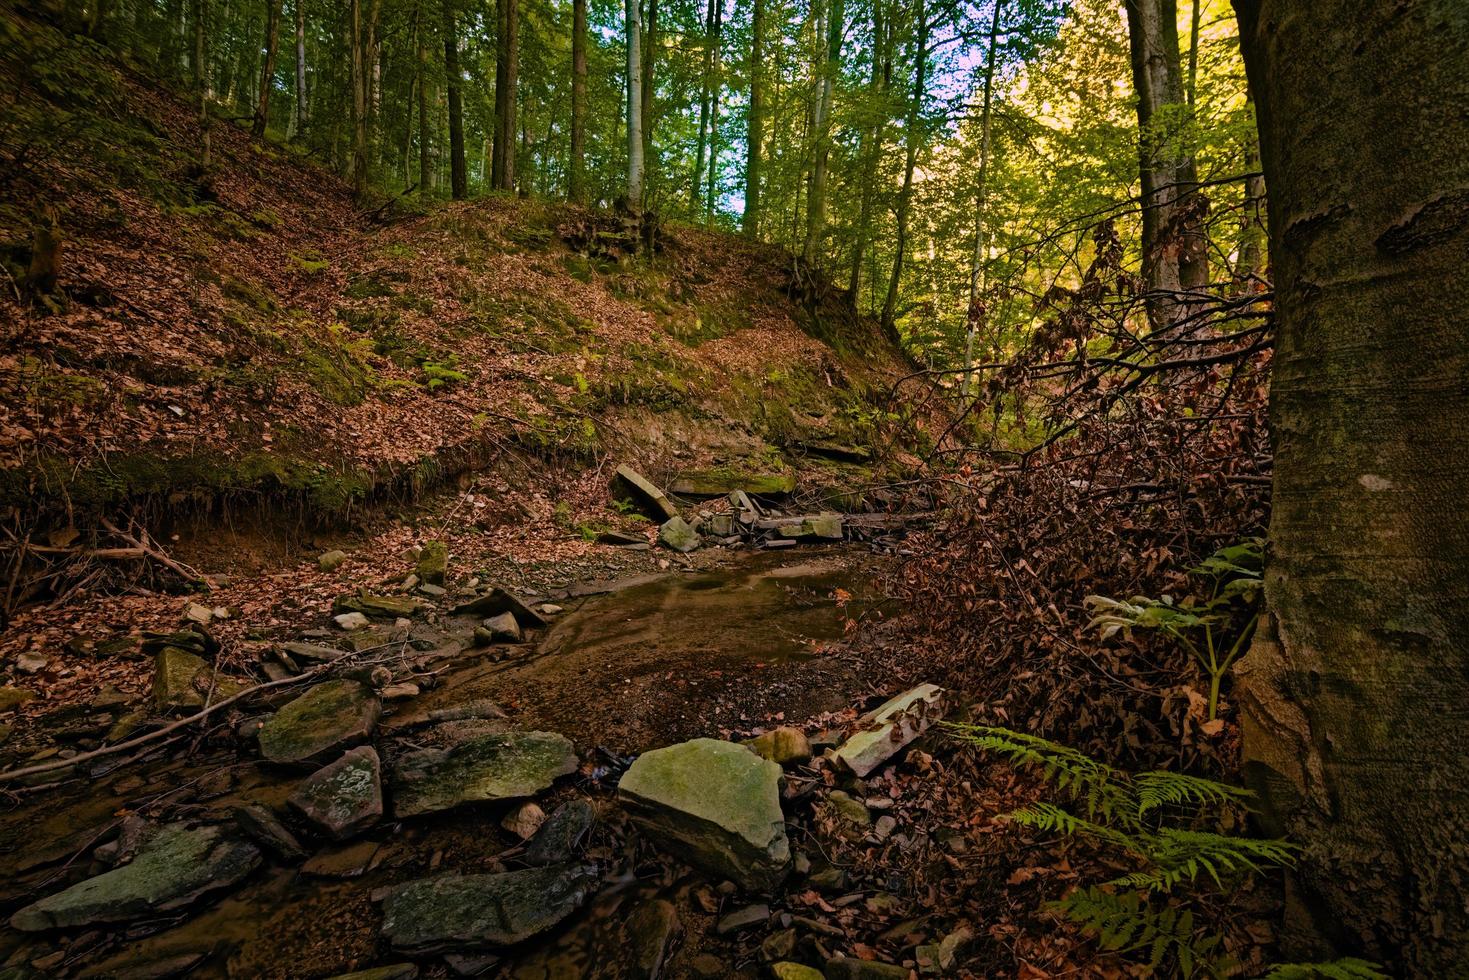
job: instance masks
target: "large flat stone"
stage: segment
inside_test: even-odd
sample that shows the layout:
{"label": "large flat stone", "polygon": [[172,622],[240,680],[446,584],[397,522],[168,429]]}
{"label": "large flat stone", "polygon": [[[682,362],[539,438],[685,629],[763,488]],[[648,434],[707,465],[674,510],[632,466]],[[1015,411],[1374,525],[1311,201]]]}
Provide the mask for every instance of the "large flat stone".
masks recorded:
{"label": "large flat stone", "polygon": [[512,593],[502,588],[495,587],[485,594],[456,606],[452,611],[453,615],[470,615],[478,617],[489,617],[511,613],[521,626],[538,628],[546,625],[545,618]]}
{"label": "large flat stone", "polygon": [[516,732],[475,736],[446,749],[425,749],[402,756],[394,767],[390,778],[394,815],[399,818],[449,809],[464,803],[517,799],[531,796],[549,787],[557,778],[575,771],[578,761],[572,743],[560,734],[540,731]]}
{"label": "large flat stone", "polygon": [[751,890],[768,890],[783,880],[790,857],[779,793],[782,768],[735,743],[705,738],[644,753],[632,765],[619,783],[619,794],[636,820],[653,832],[659,844],[698,867],[733,880]]}
{"label": "large flat stone", "polygon": [[580,906],[595,887],[597,877],[594,868],[566,865],[482,875],[448,874],[411,882],[394,889],[384,901],[383,934],[395,950],[414,954],[478,949],[514,945],[551,928]]}
{"label": "large flat stone", "polygon": [[383,814],[380,758],[371,746],[360,746],[344,753],[342,757],[305,778],[287,802],[320,830],[338,841],[347,839],[379,820]]}
{"label": "large flat stone", "polygon": [[945,690],[933,684],[923,684],[893,698],[859,720],[862,729],[850,737],[836,752],[837,759],[859,777],[864,777],[888,760],[942,717],[947,709]]}
{"label": "large flat stone", "polygon": [[621,497],[634,503],[645,516],[658,521],[665,521],[678,515],[678,510],[667,498],[662,491],[636,471],[624,464],[617,468],[614,480],[614,490]]}
{"label": "large flat stone", "polygon": [[231,836],[218,826],[190,828],[181,823],[159,827],[142,846],[131,862],[20,909],[9,919],[12,927],[24,931],[80,927],[95,923],[128,921],[190,905],[206,894],[231,886],[249,874],[261,861],[261,852],[253,844]]}
{"label": "large flat stone", "polygon": [[678,495],[709,498],[725,496],[738,490],[750,495],[769,496],[783,496],[794,492],[798,483],[794,472],[751,473],[722,469],[684,470],[669,488],[672,492]]}
{"label": "large flat stone", "polygon": [[262,754],[267,760],[280,763],[298,763],[321,757],[366,739],[374,729],[381,715],[381,701],[368,687],[355,680],[334,680],[319,684],[285,706],[261,726],[257,738]]}

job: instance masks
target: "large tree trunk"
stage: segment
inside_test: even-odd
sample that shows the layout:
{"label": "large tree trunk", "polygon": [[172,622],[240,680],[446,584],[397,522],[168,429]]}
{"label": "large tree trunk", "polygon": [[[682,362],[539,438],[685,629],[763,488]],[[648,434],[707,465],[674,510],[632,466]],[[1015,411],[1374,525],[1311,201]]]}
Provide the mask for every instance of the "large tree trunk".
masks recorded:
{"label": "large tree trunk", "polygon": [[827,169],[830,146],[832,103],[835,77],[839,70],[844,13],[842,0],[815,0],[816,26],[819,55],[816,96],[812,122],[813,138],[813,158],[808,193],[806,235],[802,258],[808,263],[815,263],[819,255],[825,231]]}
{"label": "large tree trunk", "polygon": [[582,205],[586,201],[585,178],[585,142],[587,87],[587,0],[573,0],[572,75],[569,183],[568,195],[571,201]]}
{"label": "large tree trunk", "polygon": [[309,121],[307,88],[306,47],[304,0],[293,0],[295,47],[295,116],[292,134],[294,139],[300,139]]}
{"label": "large tree trunk", "polygon": [[1271,556],[1265,589],[1274,628],[1264,631],[1238,669],[1247,771],[1275,831],[1286,830],[1304,847],[1291,886],[1287,955],[1322,954],[1308,939],[1379,960],[1401,975],[1438,978],[1469,974],[1469,562],[1469,230],[1469,7],[1460,0],[1368,5],[1353,0],[1235,0],[1251,90],[1256,98],[1266,183],[1278,330],[1271,401],[1275,454]]}
{"label": "large tree trunk", "polygon": [[642,132],[641,87],[642,72],[639,15],[639,0],[625,0],[626,52],[627,57],[625,87],[627,104],[626,109],[628,163],[625,195],[627,207],[634,211],[641,211],[644,191],[644,148]]}
{"label": "large tree trunk", "polygon": [[972,252],[967,305],[964,362],[965,371],[961,384],[961,395],[967,399],[971,390],[975,339],[984,322],[985,312],[980,296],[981,280],[984,268],[986,235],[985,216],[987,202],[992,130],[992,100],[1001,13],[1004,4],[1003,0],[995,0],[988,39],[983,85],[980,150],[975,203],[975,234]]}
{"label": "large tree trunk", "polygon": [[656,60],[658,52],[658,0],[647,0],[646,16],[640,25],[641,31],[641,92],[640,111],[644,164],[657,170],[657,156],[654,147],[654,113]]}
{"label": "large tree trunk", "polygon": [[764,56],[765,0],[753,0],[752,37],[748,68],[750,88],[750,100],[747,115],[747,159],[745,189],[745,206],[742,221],[742,233],[752,238],[759,238],[760,208],[764,130],[763,60]]}
{"label": "large tree trunk", "polygon": [[451,197],[458,201],[467,197],[467,168],[465,154],[461,90],[462,76],[459,63],[457,29],[454,13],[450,0],[445,0],[443,7],[443,20],[446,84],[448,103],[451,179]]}
{"label": "large tree trunk", "polygon": [[904,178],[899,197],[896,216],[895,254],[886,295],[880,317],[880,324],[890,338],[896,338],[896,305],[902,274],[908,236],[912,194],[917,158],[921,141],[923,99],[925,94],[929,28],[924,0],[918,0],[915,11],[914,78],[905,125],[905,138],[906,148]]}
{"label": "large tree trunk", "polygon": [[855,229],[848,290],[855,307],[861,282],[861,274],[867,246],[871,235],[871,215],[878,163],[882,155],[887,122],[887,97],[891,82],[892,66],[891,56],[892,38],[891,20],[885,9],[887,0],[874,0],[872,11],[873,26],[872,61],[869,85],[868,111],[872,113],[872,120],[862,132],[859,157],[862,161],[862,172],[858,221]]}
{"label": "large tree trunk", "polygon": [[516,144],[520,134],[516,121],[516,93],[518,69],[518,0],[497,0],[496,9],[497,23],[494,149],[492,163],[492,185],[497,189],[510,189],[514,184]]}
{"label": "large tree trunk", "polygon": [[258,138],[264,136],[268,125],[269,103],[275,68],[283,0],[270,0],[267,10],[267,22],[265,38],[264,55],[261,72],[257,103],[252,126],[252,135]]}

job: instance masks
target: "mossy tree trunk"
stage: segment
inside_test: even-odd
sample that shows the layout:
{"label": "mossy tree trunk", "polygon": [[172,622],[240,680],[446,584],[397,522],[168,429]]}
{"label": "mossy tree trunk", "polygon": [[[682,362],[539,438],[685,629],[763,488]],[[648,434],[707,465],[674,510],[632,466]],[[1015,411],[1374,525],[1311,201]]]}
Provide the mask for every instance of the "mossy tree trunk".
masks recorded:
{"label": "mossy tree trunk", "polygon": [[1266,817],[1305,847],[1291,885],[1289,944],[1288,955],[1359,952],[1411,977],[1465,976],[1469,967],[1469,568],[1469,153],[1469,6],[1458,0],[1369,5],[1349,0],[1234,0],[1260,129],[1279,323],[1271,409],[1275,446],[1275,482],[1267,597],[1272,619],[1238,670],[1248,776],[1262,793]]}

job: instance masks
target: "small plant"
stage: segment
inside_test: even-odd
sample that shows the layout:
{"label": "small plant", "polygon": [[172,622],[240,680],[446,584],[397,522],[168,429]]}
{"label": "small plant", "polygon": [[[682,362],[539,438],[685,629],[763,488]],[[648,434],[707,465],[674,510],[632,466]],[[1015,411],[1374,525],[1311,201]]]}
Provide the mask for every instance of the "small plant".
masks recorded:
{"label": "small plant", "polygon": [[1264,980],[1389,980],[1388,975],[1382,972],[1378,964],[1355,958],[1345,958],[1333,961],[1324,962],[1277,964],[1265,975]]}
{"label": "small plant", "polygon": [[[1252,538],[1220,550],[1189,572],[1210,581],[1208,598],[1187,597],[1177,604],[1169,594],[1156,598],[1136,595],[1127,601],[1095,595],[1087,597],[1084,604],[1094,615],[1088,626],[1099,630],[1103,640],[1119,633],[1130,636],[1132,629],[1155,629],[1180,643],[1209,676],[1208,721],[1215,721],[1222,679],[1243,652],[1258,622],[1258,599],[1261,586],[1264,539]],[[1250,611],[1244,625],[1236,630],[1235,625],[1242,610]]]}
{"label": "small plant", "polygon": [[468,380],[468,375],[447,364],[431,361],[426,361],[421,365],[425,376],[423,384],[430,392],[443,387]]}

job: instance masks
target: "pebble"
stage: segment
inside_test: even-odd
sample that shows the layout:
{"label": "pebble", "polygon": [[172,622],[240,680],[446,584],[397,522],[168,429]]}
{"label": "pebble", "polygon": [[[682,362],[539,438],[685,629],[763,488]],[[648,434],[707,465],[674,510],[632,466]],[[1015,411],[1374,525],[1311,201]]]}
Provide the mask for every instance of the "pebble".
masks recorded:
{"label": "pebble", "polygon": [[338,627],[345,631],[351,632],[366,628],[369,624],[368,618],[360,612],[349,612],[333,617],[334,621]]}

